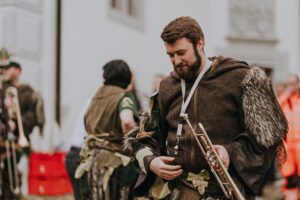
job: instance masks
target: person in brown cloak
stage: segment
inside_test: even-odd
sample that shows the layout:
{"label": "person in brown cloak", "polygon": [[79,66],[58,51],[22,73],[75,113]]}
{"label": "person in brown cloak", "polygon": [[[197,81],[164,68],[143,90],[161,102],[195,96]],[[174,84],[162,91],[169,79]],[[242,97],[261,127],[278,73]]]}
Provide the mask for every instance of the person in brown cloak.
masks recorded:
{"label": "person in brown cloak", "polygon": [[130,86],[132,74],[128,65],[122,60],[113,60],[103,65],[103,73],[104,85],[100,87],[92,99],[84,116],[84,124],[88,135],[85,140],[85,144],[87,148],[83,148],[80,153],[81,159],[80,164],[76,170],[75,174],[75,178],[81,178],[87,181],[82,181],[83,191],[81,199],[98,200],[128,200],[133,199],[132,190],[133,185],[137,178],[139,173],[138,165],[135,161],[134,157],[123,151],[122,143],[124,135],[123,134],[128,132],[131,128],[135,127],[138,121],[137,106],[135,98],[133,94],[127,90]]}
{"label": "person in brown cloak", "polygon": [[165,43],[167,53],[174,67],[174,71],[161,82],[158,93],[152,96],[151,111],[141,122],[139,129],[128,133],[125,146],[134,152],[142,171],[134,188],[135,196],[142,196],[148,193],[155,199],[187,199],[192,200],[197,199],[226,199],[194,139],[190,127],[180,116],[187,116],[196,132],[199,132],[198,122],[202,123],[222,162],[246,200],[254,199],[263,181],[265,175],[276,155],[280,165],[285,161],[285,151],[282,140],[285,138],[287,130],[287,122],[277,102],[272,89],[271,84],[264,71],[257,66],[249,66],[246,62],[223,57],[206,57],[204,50],[205,41],[203,33],[198,23],[190,17],[180,17],[170,22],[163,30],[161,37]]}

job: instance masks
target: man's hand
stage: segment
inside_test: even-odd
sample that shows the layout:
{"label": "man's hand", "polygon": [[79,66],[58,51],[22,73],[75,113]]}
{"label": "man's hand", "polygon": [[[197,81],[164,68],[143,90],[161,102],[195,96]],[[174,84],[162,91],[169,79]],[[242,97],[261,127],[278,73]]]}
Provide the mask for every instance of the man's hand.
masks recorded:
{"label": "man's hand", "polygon": [[[225,147],[221,145],[213,145],[213,146],[215,149],[221,161],[226,169],[228,170],[230,162],[230,158],[228,153]],[[220,166],[217,162],[216,165],[214,167],[217,172],[221,173],[222,171]],[[205,149],[207,150],[211,150],[210,146],[209,146]]]}
{"label": "man's hand", "polygon": [[[225,147],[221,145],[213,145],[219,157],[224,165],[226,169],[228,169],[230,162],[230,158],[228,153]],[[215,166],[218,168],[221,166]]]}
{"label": "man's hand", "polygon": [[166,163],[174,161],[175,158],[171,157],[160,156],[153,159],[150,163],[150,170],[160,177],[166,180],[172,180],[182,174],[183,170],[182,170],[180,165],[170,165]]}

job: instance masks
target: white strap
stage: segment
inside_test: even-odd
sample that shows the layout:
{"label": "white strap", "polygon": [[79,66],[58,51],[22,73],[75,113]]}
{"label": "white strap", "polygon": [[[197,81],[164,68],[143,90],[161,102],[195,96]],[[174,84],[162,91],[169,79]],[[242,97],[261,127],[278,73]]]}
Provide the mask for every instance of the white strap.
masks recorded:
{"label": "white strap", "polygon": [[[211,61],[206,58],[206,62],[203,68],[199,74],[196,80],[193,85],[191,90],[186,100],[187,101],[184,101],[186,89],[186,83],[184,79],[181,79],[182,97],[183,95],[182,105],[181,109],[180,116],[183,116],[184,115],[188,105],[201,79],[207,70],[208,70],[212,63],[212,61]],[[177,133],[177,137],[180,137],[182,132],[182,123],[180,123],[178,124]]]}

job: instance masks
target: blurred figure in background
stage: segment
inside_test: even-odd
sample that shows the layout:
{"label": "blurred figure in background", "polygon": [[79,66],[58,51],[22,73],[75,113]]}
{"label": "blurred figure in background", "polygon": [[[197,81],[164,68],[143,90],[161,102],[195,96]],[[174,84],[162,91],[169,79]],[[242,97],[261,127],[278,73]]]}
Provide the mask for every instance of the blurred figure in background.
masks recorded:
{"label": "blurred figure in background", "polygon": [[278,82],[275,86],[275,92],[277,97],[278,97],[284,92],[285,88],[285,84],[281,82]]}
{"label": "blurred figure in background", "polygon": [[37,126],[40,128],[40,132],[42,132],[45,121],[43,101],[42,97],[36,92],[33,89],[29,84],[25,84],[20,82],[20,77],[22,70],[21,65],[16,62],[10,62],[9,64],[3,67],[3,76],[4,80],[3,87],[4,91],[11,86],[16,88],[18,92],[18,98],[20,106],[22,117],[23,126],[25,135],[29,142],[29,135],[32,131],[35,126]]}
{"label": "blurred figure in background", "polygon": [[69,177],[72,184],[75,200],[81,200],[81,193],[80,180],[74,177],[77,166],[78,167],[80,159],[79,153],[80,153],[81,148],[84,144],[84,139],[87,135],[84,124],[84,115],[91,101],[92,100],[88,100],[84,105],[80,113],[76,122],[74,131],[70,139],[70,142],[71,146],[69,151],[66,156],[65,162],[68,174]]}
{"label": "blurred figure in background", "polygon": [[89,136],[85,139],[85,143],[88,148],[83,154],[81,163],[77,169],[75,175],[76,177],[85,176],[87,170],[88,190],[88,195],[83,198],[102,200],[112,200],[117,199],[122,200],[133,199],[131,189],[139,173],[139,169],[133,157],[127,154],[123,150],[123,135],[137,125],[138,119],[136,101],[133,94],[129,92],[132,75],[128,65],[122,60],[114,60],[105,64],[103,68],[103,73],[104,85],[96,93],[92,99],[84,118],[85,127]]}
{"label": "blurred figure in background", "polygon": [[[12,147],[14,144],[8,144],[10,145],[9,149],[13,148],[16,150],[10,150],[11,158],[9,159],[2,160],[1,168],[2,182],[1,188],[2,192],[1,199],[19,199],[21,192],[21,183],[19,175],[15,173],[20,173],[14,169],[18,167],[16,165],[18,163],[23,151],[28,157],[30,153],[30,144],[29,136],[35,126],[39,126],[41,134],[45,120],[44,113],[43,101],[40,95],[31,88],[29,84],[24,84],[20,82],[20,77],[22,70],[20,63],[10,61],[7,65],[2,66],[3,72],[2,95],[7,95],[5,98],[5,107],[2,106],[2,110],[0,124],[1,135],[4,135],[4,139],[7,139],[7,134],[11,133],[14,137],[10,137],[15,143],[16,148]],[[12,92],[14,97],[8,95],[7,91],[16,91],[16,93]],[[16,163],[14,160],[13,152],[16,152]],[[18,109],[21,113],[18,124]],[[3,150],[7,152],[7,149],[1,149],[1,154],[5,154]],[[20,142],[21,134],[22,132],[24,136]],[[19,104],[20,111],[19,109],[17,104]],[[2,139],[2,144],[5,144]],[[9,164],[8,160],[12,162]]]}
{"label": "blurred figure in background", "polygon": [[299,79],[297,75],[293,74],[288,76],[286,86],[284,90],[277,99],[286,117],[289,124],[289,127],[286,141],[284,143],[287,153],[287,162],[285,163],[280,171],[282,175],[285,179],[285,183],[283,187],[283,191],[286,200],[295,200],[300,198],[299,194],[300,182],[300,102],[299,83]]}

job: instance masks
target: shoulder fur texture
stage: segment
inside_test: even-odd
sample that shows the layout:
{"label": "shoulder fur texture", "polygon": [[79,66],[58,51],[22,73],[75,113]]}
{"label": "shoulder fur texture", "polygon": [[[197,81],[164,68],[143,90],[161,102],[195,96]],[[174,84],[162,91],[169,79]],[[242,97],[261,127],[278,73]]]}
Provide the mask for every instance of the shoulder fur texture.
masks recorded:
{"label": "shoulder fur texture", "polygon": [[242,103],[242,107],[244,114],[244,119],[246,127],[254,137],[258,143],[264,147],[268,148],[278,144],[282,142],[282,138],[285,138],[288,127],[288,125],[284,115],[274,95],[270,81],[263,70],[256,65],[252,65],[249,71],[243,80],[241,84],[243,91]]}
{"label": "shoulder fur texture", "polygon": [[137,126],[133,128],[127,133],[125,135],[123,139],[123,150],[127,152],[134,153],[141,145],[138,144],[138,140],[139,140],[151,137],[153,133],[154,132],[145,132],[144,128],[146,123],[148,123],[148,122],[150,118],[150,112],[149,110],[145,110],[139,118],[140,118],[140,121],[139,126]]}

